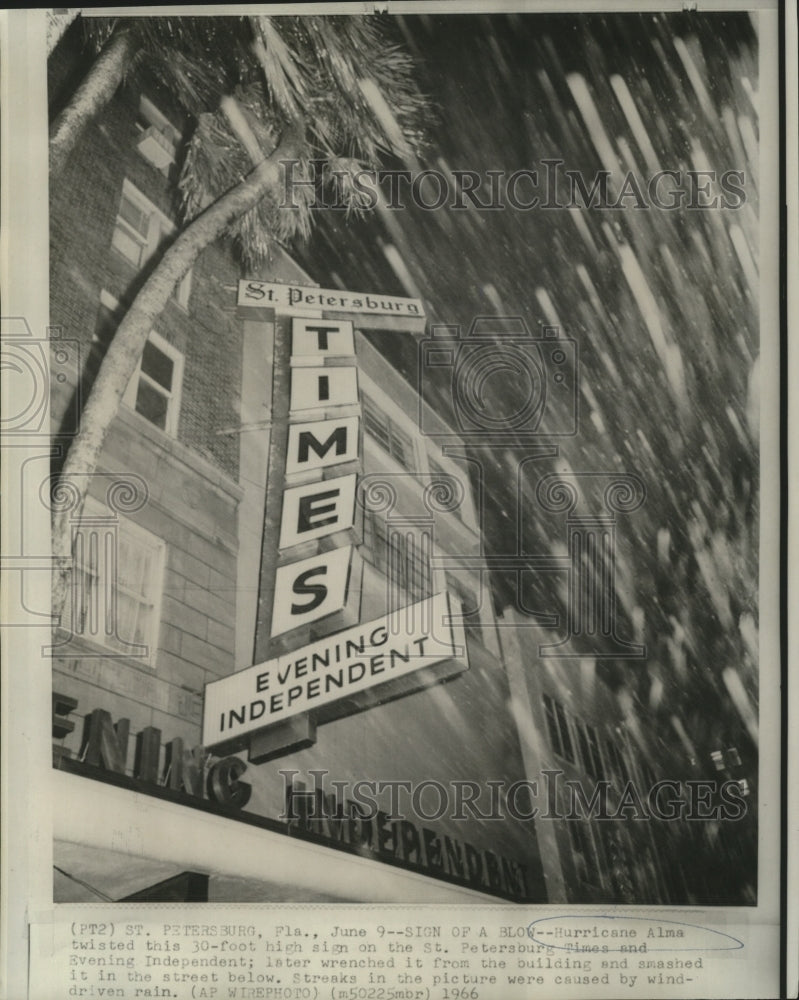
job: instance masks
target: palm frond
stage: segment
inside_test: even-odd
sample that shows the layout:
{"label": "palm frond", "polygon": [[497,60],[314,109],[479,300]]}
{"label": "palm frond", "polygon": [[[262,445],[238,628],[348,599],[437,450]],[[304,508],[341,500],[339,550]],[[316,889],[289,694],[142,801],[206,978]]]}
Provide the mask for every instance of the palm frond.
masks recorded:
{"label": "palm frond", "polygon": [[[189,221],[253,169],[252,147],[249,156],[218,108],[223,95],[234,95],[264,157],[270,154],[288,123],[300,120],[306,125],[307,156],[294,167],[296,179],[317,180],[333,187],[337,202],[347,206],[348,215],[364,210],[367,195],[355,184],[358,171],[377,168],[387,156],[411,161],[421,151],[431,106],[417,86],[414,63],[397,43],[390,20],[372,16],[279,16],[183,17],[167,16],[87,19],[86,38],[99,51],[116,30],[132,31],[136,49],[127,76],[156,83],[197,122],[186,148],[179,184],[183,214]],[[310,234],[315,193],[313,186],[294,185],[292,199],[268,197],[230,227],[244,260],[253,262],[268,254],[274,243],[286,244]],[[321,160],[326,165],[320,176],[309,160]]]}
{"label": "palm frond", "polygon": [[302,104],[307,96],[307,86],[303,69],[297,59],[296,54],[284,40],[274,18],[265,16],[252,16],[251,21],[255,37],[254,51],[263,71],[269,95],[283,113],[290,117],[296,117],[301,111]]}

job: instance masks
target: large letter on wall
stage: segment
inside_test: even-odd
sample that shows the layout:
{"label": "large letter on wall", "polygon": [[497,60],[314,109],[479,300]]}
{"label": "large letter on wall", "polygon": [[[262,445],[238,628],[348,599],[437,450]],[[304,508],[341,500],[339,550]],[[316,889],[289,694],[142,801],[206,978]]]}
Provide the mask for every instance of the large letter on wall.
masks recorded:
{"label": "large letter on wall", "polygon": [[324,366],[326,367],[300,367],[291,369],[290,412],[314,409],[325,409],[359,403],[357,376],[357,369],[353,367],[346,367]]}
{"label": "large letter on wall", "polygon": [[352,527],[354,523],[356,475],[349,475],[284,490],[279,546],[281,550]]}
{"label": "large letter on wall", "polygon": [[294,318],[292,325],[292,364],[297,363],[297,359],[351,356],[355,355],[353,325],[350,321],[335,321],[316,319]]}
{"label": "large letter on wall", "polygon": [[286,472],[290,474],[308,470],[315,470],[356,460],[358,456],[358,417],[348,417],[335,420],[327,420],[294,424],[289,426]]}
{"label": "large letter on wall", "polygon": [[277,568],[271,633],[273,637],[318,620],[343,609],[346,604],[352,546],[346,546]]}

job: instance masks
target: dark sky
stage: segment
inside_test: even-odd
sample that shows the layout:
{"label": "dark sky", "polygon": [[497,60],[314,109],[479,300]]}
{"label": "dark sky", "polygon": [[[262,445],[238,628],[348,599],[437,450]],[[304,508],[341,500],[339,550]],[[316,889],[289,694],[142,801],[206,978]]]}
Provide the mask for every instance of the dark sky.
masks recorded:
{"label": "dark sky", "polygon": [[[534,340],[551,324],[576,344],[579,406],[577,434],[559,438],[576,414],[558,401],[547,365],[542,376],[551,391],[537,431],[559,448],[557,459],[530,464],[522,478],[524,527],[518,527],[512,485],[526,446],[522,439],[474,448],[490,490],[484,525],[490,550],[550,554],[565,544],[564,522],[544,515],[534,493],[541,476],[552,471],[635,474],[646,485],[646,503],[618,523],[617,580],[622,634],[646,643],[647,663],[603,662],[604,676],[657,707],[670,738],[669,714],[680,705],[693,739],[708,744],[731,735],[747,740],[746,706],[732,704],[724,669],[736,671],[750,705],[756,704],[757,542],[757,451],[752,382],[758,351],[757,35],[748,14],[434,16],[397,18],[397,30],[419,61],[421,84],[438,109],[427,152],[410,170],[433,169],[449,184],[452,170],[474,170],[487,186],[493,170],[504,185],[515,170],[538,170],[539,187],[519,185],[520,199],[541,196],[546,160],[560,160],[555,208],[453,209],[454,181],[447,205],[427,211],[414,206],[407,190],[403,208],[373,210],[357,221],[323,209],[303,259],[321,285],[422,296],[431,322],[459,325],[464,334],[476,316],[520,316]],[[453,372],[419,372],[416,346],[410,338],[382,335],[379,344],[413,381],[421,377],[441,410],[452,412]],[[568,208],[569,170],[589,186],[602,168],[611,171],[609,204],[626,192],[618,207]],[[513,392],[524,392],[524,383],[501,373],[486,382],[491,412],[515,413]],[[673,171],[655,192],[678,191],[674,210],[657,205],[649,185],[657,171]],[[525,600],[554,600],[535,584]],[[504,586],[504,600],[514,600],[513,587]]]}

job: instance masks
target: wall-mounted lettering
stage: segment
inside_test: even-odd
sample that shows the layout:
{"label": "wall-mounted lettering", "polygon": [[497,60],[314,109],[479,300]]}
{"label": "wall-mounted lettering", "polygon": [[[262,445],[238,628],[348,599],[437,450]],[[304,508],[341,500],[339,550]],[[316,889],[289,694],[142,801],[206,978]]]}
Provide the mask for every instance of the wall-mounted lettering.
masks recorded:
{"label": "wall-mounted lettering", "polygon": [[353,546],[346,546],[277,568],[271,633],[273,637],[317,620],[342,609],[346,603],[351,559]]}
{"label": "wall-mounted lettering", "polygon": [[290,488],[284,491],[279,546],[281,550],[352,527],[354,523],[356,478],[355,474]]}
{"label": "wall-mounted lettering", "polygon": [[289,426],[286,473],[290,474],[302,471],[320,469],[352,461],[358,458],[358,447],[359,421],[357,417],[348,417],[335,420],[326,420],[293,424]]}
{"label": "wall-mounted lettering", "polygon": [[315,367],[293,367],[291,372],[290,409],[291,413],[317,409],[328,409],[339,406],[355,405],[359,403],[357,372],[356,367],[337,367],[333,366]]}
{"label": "wall-mounted lettering", "polygon": [[209,747],[226,746],[266,726],[383,684],[389,684],[446,660],[453,662],[453,672],[467,669],[463,628],[456,622],[461,609],[445,591],[415,604],[337,633],[266,662],[235,673],[206,685],[203,721],[203,737]]}
{"label": "wall-mounted lettering", "polygon": [[355,355],[353,324],[347,321],[336,322],[328,320],[296,318],[292,324],[292,364],[305,357],[315,358],[351,356]]}

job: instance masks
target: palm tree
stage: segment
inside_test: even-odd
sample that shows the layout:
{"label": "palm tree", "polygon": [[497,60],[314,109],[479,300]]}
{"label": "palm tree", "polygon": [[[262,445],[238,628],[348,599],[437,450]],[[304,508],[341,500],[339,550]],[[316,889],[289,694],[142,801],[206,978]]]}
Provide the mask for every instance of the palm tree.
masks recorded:
{"label": "palm tree", "polygon": [[[347,181],[357,169],[377,167],[384,156],[410,158],[421,147],[428,104],[416,88],[411,58],[389,40],[386,21],[371,17],[255,17],[224,20],[225,24],[190,24],[174,18],[153,26],[146,18],[94,25],[93,35],[102,45],[89,73],[51,130],[53,182],[85,124],[113,94],[125,73],[141,66],[167,81],[197,124],[188,146],[179,183],[183,196],[184,226],[156,263],[116,330],[89,394],[59,477],[61,482],[71,479],[83,503],[88,475],[95,469],[109,428],[153,326],[176,287],[204,249],[224,235],[234,239],[245,262],[262,260],[273,242],[284,243],[311,230],[310,188],[289,209],[281,208],[283,161],[292,161],[301,176],[311,177],[310,159],[326,180],[338,180],[338,198],[358,210],[357,190]],[[71,560],[70,513],[55,509],[53,516],[53,614],[59,617],[67,594]],[[213,111],[207,108],[222,87],[226,92]],[[227,47],[224,54],[216,55],[222,41]]]}
{"label": "palm tree", "polygon": [[72,150],[79,141],[85,127],[112,98],[123,81],[147,75],[176,95],[189,113],[195,116],[216,105],[220,97],[234,85],[242,65],[247,62],[248,29],[245,18],[155,17],[133,17],[109,19],[89,19],[81,24],[87,47],[94,55],[85,77],[52,120],[49,141],[49,169],[51,181],[57,180]]}

